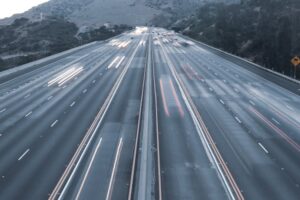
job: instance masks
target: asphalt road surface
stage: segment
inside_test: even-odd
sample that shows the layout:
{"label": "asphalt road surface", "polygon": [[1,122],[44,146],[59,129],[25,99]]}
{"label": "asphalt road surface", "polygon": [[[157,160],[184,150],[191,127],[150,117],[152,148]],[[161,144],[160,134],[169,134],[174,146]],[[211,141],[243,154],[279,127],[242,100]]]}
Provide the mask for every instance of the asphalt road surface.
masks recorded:
{"label": "asphalt road surface", "polygon": [[78,200],[109,199],[181,199],[270,199],[287,200],[300,199],[300,100],[296,84],[281,77],[272,78],[274,74],[254,70],[242,62],[234,61],[171,31],[157,28],[137,27],[136,29],[104,42],[98,42],[81,49],[28,69],[23,73],[9,76],[9,80],[0,83],[0,199],[7,200],[74,199]]}

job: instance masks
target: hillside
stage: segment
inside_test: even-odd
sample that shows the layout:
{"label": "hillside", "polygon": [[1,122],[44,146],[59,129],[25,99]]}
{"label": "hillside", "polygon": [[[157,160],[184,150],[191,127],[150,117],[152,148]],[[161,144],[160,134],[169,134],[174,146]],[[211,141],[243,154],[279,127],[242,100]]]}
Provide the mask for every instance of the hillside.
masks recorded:
{"label": "hillside", "polygon": [[83,33],[79,33],[79,28],[74,24],[62,18],[49,17],[39,22],[32,22],[26,18],[21,18],[17,19],[10,25],[0,26],[0,71],[9,68],[29,62],[34,60],[60,52],[77,46],[97,40],[103,40],[119,34],[127,30],[131,29],[131,27],[123,25],[117,25],[107,28],[103,26],[87,31]]}
{"label": "hillside", "polygon": [[245,0],[238,4],[226,5],[218,3],[212,4],[208,4],[198,10],[196,14],[178,21],[172,25],[173,29],[183,33],[195,39],[199,40],[237,55],[244,57],[268,68],[273,69],[281,73],[293,76],[294,71],[290,61],[293,56],[300,55],[300,40],[300,2],[297,0],[266,0],[262,1],[256,0]]}
{"label": "hillside", "polygon": [[0,20],[0,24],[5,25],[12,23],[17,18],[25,17],[31,20],[39,20],[43,16],[60,16],[74,23],[79,27],[86,26],[90,26],[94,27],[101,26],[105,23],[109,22],[113,24],[144,25],[166,25],[175,17],[180,17],[191,13],[191,11],[208,2],[236,2],[240,0],[50,0],[50,1],[34,8],[22,14],[14,15],[13,17]]}

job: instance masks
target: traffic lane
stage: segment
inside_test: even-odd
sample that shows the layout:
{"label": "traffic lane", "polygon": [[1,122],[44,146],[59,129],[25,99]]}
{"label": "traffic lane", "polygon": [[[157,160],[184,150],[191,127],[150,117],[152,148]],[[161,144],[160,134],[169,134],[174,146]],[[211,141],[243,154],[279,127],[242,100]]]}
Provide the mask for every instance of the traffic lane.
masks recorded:
{"label": "traffic lane", "polygon": [[[299,193],[295,187],[293,180],[292,180],[283,173],[280,167],[265,150],[266,147],[265,140],[260,140],[249,133],[247,129],[238,124],[236,120],[223,108],[216,99],[199,98],[198,100],[195,99],[197,106],[221,153],[229,168],[243,193],[243,194],[246,199],[264,199],[268,198],[273,199],[296,199],[299,197]],[[260,130],[258,126],[253,125],[252,129]]]}
{"label": "traffic lane", "polygon": [[[76,182],[73,182],[70,190],[64,198],[67,199],[91,199],[100,198],[104,199],[108,196],[114,199],[121,199],[128,196],[128,192],[130,179],[133,155],[133,151],[136,133],[142,86],[140,83],[143,81],[145,48],[141,47],[137,52],[118,92],[113,102],[113,106],[108,111],[101,126],[102,128],[99,132],[99,136],[102,141],[99,149],[99,153],[90,153],[89,161],[84,164],[85,168],[77,175]],[[99,144],[95,143],[94,148],[95,150]],[[119,113],[121,109],[123,112]]]}
{"label": "traffic lane", "polygon": [[[106,73],[102,66],[98,66],[93,69],[86,72],[77,79],[75,83],[72,82],[62,87],[46,87],[41,89],[41,91],[35,91],[41,96],[37,96],[37,94],[33,94],[30,96],[19,105],[16,102],[15,106],[7,107],[6,113],[2,113],[1,120],[2,121],[1,126],[2,135],[6,134],[6,129],[14,125],[24,118],[30,117],[31,114],[39,111],[44,109],[53,99],[62,98],[70,91],[75,89],[76,90],[81,81],[86,81],[92,73],[100,71],[100,75]],[[101,64],[108,62],[104,60]],[[33,97],[33,100],[29,99]],[[105,58],[108,59],[110,58]]]}
{"label": "traffic lane", "polygon": [[[15,104],[17,100],[24,98],[23,101],[31,99],[30,96],[32,92],[37,90],[39,87],[41,91],[47,89],[46,85],[43,84],[47,84],[47,79],[51,80],[50,79],[50,77],[60,73],[62,72],[61,70],[65,71],[63,70],[65,69],[55,69],[54,72],[48,73],[47,72],[47,77],[44,77],[39,80],[33,82],[29,84],[24,88],[20,88],[21,91],[14,91],[18,93],[9,95],[5,98],[1,100],[2,104],[2,107],[8,107]],[[91,62],[87,63],[88,62],[79,61],[81,62],[77,62],[77,65],[81,65],[83,66],[92,64]]]}
{"label": "traffic lane", "polygon": [[110,180],[111,171],[114,165],[114,160],[116,153],[120,151],[118,147],[120,143],[119,137],[120,135],[120,124],[111,122],[112,123],[107,122],[107,123],[103,125],[99,133],[97,140],[95,140],[92,151],[88,152],[90,154],[89,159],[85,159],[83,166],[79,168],[78,172],[75,176],[64,199],[105,199]]}
{"label": "traffic lane", "polygon": [[[30,130],[37,126],[44,126],[42,128],[49,129],[52,122],[57,118],[69,110],[74,108],[89,95],[90,91],[94,90],[92,80],[81,83],[74,89],[66,93],[69,95],[64,95],[59,98],[58,97],[54,97],[45,104],[41,110],[34,112],[30,117],[26,119],[24,118],[19,124],[15,124],[15,126],[10,127],[5,134],[3,134],[1,142],[1,150],[10,149],[9,153],[12,151],[16,151],[17,148],[21,146],[20,143],[27,144],[28,146],[28,139],[30,142],[32,138],[27,135],[24,137],[25,132],[29,132],[31,136],[34,134]],[[111,71],[111,73],[107,73],[102,76],[96,74],[88,79],[94,79],[98,81],[97,85],[101,85],[102,89],[98,87],[99,91],[103,91],[99,94],[104,100],[109,90],[112,86],[118,74]],[[8,156],[8,152],[1,151],[2,154],[1,159],[4,155]],[[45,131],[36,131],[37,137],[38,139],[38,135]],[[72,102],[76,102],[76,104],[71,108]],[[36,124],[36,119],[38,122],[38,119],[44,119],[37,123]],[[12,149],[9,147],[15,145],[16,147]],[[19,140],[19,137],[24,138],[23,140]]]}
{"label": "traffic lane", "polygon": [[[185,106],[183,101],[179,95],[177,86],[174,85],[176,93],[184,115],[184,118],[178,106],[170,106],[163,88],[168,84],[161,86],[161,77],[169,76],[171,81],[174,82],[173,78],[171,78],[166,65],[162,60],[156,60],[156,87],[158,103],[158,112],[160,139],[160,144],[162,179],[162,184],[163,198],[170,199],[198,199],[202,197],[206,199],[227,199],[227,196],[218,177],[216,172],[206,155],[198,134]],[[156,47],[154,51],[158,51]]]}
{"label": "traffic lane", "polygon": [[[67,93],[63,91],[67,91],[69,90],[64,88],[70,86],[73,88],[81,81],[88,76],[90,76],[93,71],[98,70],[99,66],[103,70],[99,73],[105,73],[104,67],[106,67],[105,62],[110,62],[110,58],[111,59],[115,58],[113,54],[107,54],[99,60],[93,61],[95,62],[85,66],[89,69],[83,71],[83,73],[76,76],[69,82],[63,86],[59,87],[59,88],[54,86],[48,87],[42,87],[41,90],[35,92],[39,94],[32,94],[24,100],[19,104],[15,103],[13,108],[6,107],[5,113],[2,113],[1,117],[4,121],[1,125],[2,131],[5,131],[5,128],[14,124],[19,120],[28,115],[28,113],[32,112],[40,107],[50,99],[48,98],[60,95],[64,95]],[[13,119],[9,118],[10,115]],[[17,99],[14,101],[18,101]],[[117,53],[114,54],[118,55]],[[41,97],[37,96],[40,95]]]}
{"label": "traffic lane", "polygon": [[280,76],[273,73],[271,73],[263,69],[261,69],[257,67],[252,64],[235,57],[231,56],[207,46],[203,45],[205,44],[198,43],[196,41],[196,45],[200,48],[205,50],[217,57],[222,58],[227,61],[234,63],[234,64],[243,68],[248,71],[258,75],[259,76],[284,88],[288,90],[297,95],[299,95],[300,94],[300,90],[299,84],[293,82],[285,78],[280,77]]}
{"label": "traffic lane", "polygon": [[[107,84],[104,84],[101,86],[105,85],[109,86],[108,85],[110,81],[112,82],[114,81],[111,76],[107,78],[110,78],[104,82]],[[43,131],[40,130],[35,133],[37,135]],[[101,87],[99,88],[98,86],[98,91],[100,90],[101,92]],[[50,134],[50,135],[51,136],[53,137],[54,134]],[[98,93],[97,95],[95,94],[93,95],[100,96]],[[68,105],[64,106],[61,107],[68,107]],[[46,126],[47,128],[47,130],[49,126],[46,125],[44,127]],[[23,129],[19,132],[23,132],[24,131]],[[38,126],[39,128],[41,124],[39,124]],[[64,130],[67,132],[70,130]],[[56,109],[59,110],[63,110],[61,109]],[[43,120],[44,123],[46,120]],[[88,105],[85,106],[88,107]],[[112,72],[114,75],[113,71]],[[103,87],[102,90],[103,92]],[[98,109],[93,109],[96,110]],[[79,92],[81,92],[80,90]],[[103,94],[102,92],[101,94]],[[65,100],[64,102],[66,102]],[[60,124],[59,122],[58,124]],[[46,134],[48,135],[49,135],[49,134]],[[40,144],[39,142],[38,144]]]}
{"label": "traffic lane", "polygon": [[[76,99],[78,97],[86,95],[87,91],[96,83],[96,80],[100,79],[98,84],[104,85],[108,87],[110,82],[112,85],[118,76],[122,67],[122,66],[118,69],[106,70],[106,68],[96,68],[96,73],[92,73],[91,76],[88,76],[78,82],[75,87],[66,89],[66,93],[58,97],[54,97],[50,100],[43,107],[31,114],[31,117],[42,117],[48,114],[47,112],[52,109],[56,107],[56,110],[63,110],[69,107],[74,107],[73,103]],[[8,148],[17,137],[18,134],[24,133],[26,127],[30,129],[30,123],[27,123],[28,120],[24,119],[22,128],[20,128],[18,132],[16,129],[20,126],[12,126],[10,132],[6,132],[3,136],[8,142],[3,141],[5,145],[1,145],[1,148],[4,149]],[[12,137],[4,137],[7,135]],[[103,71],[107,71],[104,73],[103,75]],[[12,149],[16,151],[18,149]],[[21,142],[25,140],[19,141]]]}
{"label": "traffic lane", "polygon": [[264,93],[259,93],[264,95],[265,98],[269,100],[270,103],[278,101],[283,102],[288,105],[288,107],[284,106],[280,106],[280,109],[292,107],[292,110],[300,110],[298,105],[300,101],[299,96],[294,94],[287,90],[271,82],[267,81],[263,78],[240,67],[232,63],[221,58],[216,57],[215,55],[205,54],[197,52],[192,53],[188,52],[192,55],[200,62],[206,61],[206,64],[213,65],[212,70],[218,71],[228,75],[232,78],[229,79],[239,82],[243,82],[242,86],[248,86],[249,90],[250,90],[264,91]]}
{"label": "traffic lane", "polygon": [[[47,72],[46,75],[33,82],[30,82],[26,87],[18,89],[22,91],[14,91],[18,93],[16,94],[11,94],[2,99],[1,102],[3,102],[2,107],[10,107],[11,105],[15,105],[17,100],[24,98],[24,101],[29,100],[31,95],[33,95],[32,92],[36,91],[36,89],[44,90],[47,89],[48,81],[50,81],[52,76],[54,77],[57,76],[63,72],[66,72],[66,69],[71,69],[72,66],[82,66],[84,70],[90,70],[88,69],[92,67],[99,62],[100,62],[102,57],[106,57],[110,54],[106,53],[97,58],[100,56],[96,54],[93,55],[93,59],[91,60],[86,58],[77,62],[72,64],[68,64],[61,67],[57,67],[56,69],[51,70],[51,72]],[[113,53],[112,49],[109,52]],[[96,58],[94,57],[97,56]]]}
{"label": "traffic lane", "polygon": [[[48,112],[55,107],[62,110],[71,107],[71,103],[77,100],[78,102],[78,98],[85,96],[88,91],[94,84],[92,80],[98,81],[100,85],[101,84],[105,85],[106,83],[109,84],[108,80],[112,80],[110,84],[112,85],[113,83],[112,81],[116,78],[118,74],[113,71],[103,73],[103,69],[99,69],[95,69],[97,73],[92,73],[92,76],[88,76],[79,82],[74,85],[73,87],[67,88],[60,95],[52,96],[51,100],[48,96],[45,96],[46,100],[44,104],[36,110],[26,119],[24,115],[22,119],[26,126],[30,126],[30,122],[33,122],[32,118],[36,117],[42,117],[45,115],[49,114]],[[14,136],[18,133],[15,128],[18,128],[18,125],[14,124],[16,126],[12,126],[2,135],[5,140],[7,136]],[[24,131],[27,129],[23,129]]]}
{"label": "traffic lane", "polygon": [[[34,193],[37,195],[35,199],[42,199],[47,198],[47,194],[50,193],[68,163],[76,148],[97,112],[103,103],[107,95],[110,90],[109,86],[112,81],[111,76],[106,82],[107,87],[103,88],[100,84],[86,93],[86,97],[74,107],[74,110],[61,117],[60,121],[55,125],[54,129],[49,129],[50,125],[57,117],[57,113],[53,113],[53,116],[48,116],[53,119],[43,118],[43,121],[38,123],[38,125],[35,119],[36,126],[31,131],[31,137],[37,136],[37,138],[31,138],[36,140],[31,147],[30,160],[24,164],[27,166],[14,165],[10,166],[10,170],[5,177],[7,177],[1,193],[4,195],[5,199],[16,199],[13,195],[20,195],[27,190],[28,197],[26,198],[23,195],[22,199],[33,199],[32,197],[35,197]],[[47,179],[47,181],[44,186],[42,185],[36,186]],[[37,139],[42,132],[44,136],[40,139]],[[45,163],[53,163],[53,165],[50,164],[45,167]],[[63,110],[59,108],[57,108],[58,112]],[[23,145],[28,149],[28,144]],[[10,176],[11,181],[6,180]],[[20,191],[17,194],[13,191]],[[26,178],[20,180],[22,176]],[[31,177],[36,177],[31,181]],[[23,188],[27,183],[27,188]],[[10,192],[8,188],[13,188]],[[30,196],[28,191],[32,191]],[[31,184],[28,184],[33,181],[35,182]],[[16,147],[20,146],[19,143]],[[63,106],[64,109],[67,106]],[[19,131],[24,133],[22,130]]]}
{"label": "traffic lane", "polygon": [[[279,167],[285,170],[286,174],[294,180],[295,185],[298,185],[299,181],[299,177],[296,169],[300,166],[298,153],[299,151],[299,146],[297,143],[297,137],[299,137],[298,133],[297,124],[291,124],[291,120],[287,127],[282,122],[281,116],[282,118],[283,116],[285,121],[289,120],[282,114],[273,107],[269,105],[264,104],[260,101],[255,99],[247,101],[251,98],[245,90],[240,89],[241,98],[237,98],[231,97],[230,98],[239,103],[240,107],[235,109],[236,105],[231,106],[231,109],[237,114],[244,117],[239,117],[239,120],[243,121],[249,127],[253,126],[254,123],[256,127],[259,126],[264,127],[265,130],[260,131],[256,130],[251,130],[255,135],[256,138],[260,138],[267,146],[268,152],[274,153],[273,158],[277,162]],[[255,106],[257,110],[253,113],[253,109],[247,109],[251,106]],[[256,120],[253,120],[244,115],[250,115]],[[226,97],[223,98],[222,102],[227,102]],[[275,114],[280,115],[279,117],[274,118]],[[260,134],[255,134],[255,132],[260,132]],[[225,74],[223,75],[230,78],[230,75],[226,76]],[[229,80],[228,82],[229,86],[231,84]],[[223,85],[218,87],[220,87],[223,89]],[[245,109],[247,113],[243,113]],[[230,107],[231,102],[228,102]]]}
{"label": "traffic lane", "polygon": [[[246,91],[248,90],[243,89],[239,90],[238,94],[235,94],[233,90],[237,88],[236,86],[239,84],[239,87],[243,87],[244,84],[241,82],[232,83],[232,81],[228,80],[230,76],[230,75],[227,76],[225,71],[224,74],[216,74],[217,72],[212,73],[212,70],[207,70],[204,66],[201,68],[203,76],[207,77],[214,81],[211,81],[207,80],[207,82],[210,86],[212,88],[218,93],[219,97],[224,99],[221,101],[226,101],[226,99],[230,98],[232,102],[233,101],[238,102],[242,107],[245,103],[248,104],[258,105],[262,103],[260,102],[254,103],[258,100],[251,100],[252,96],[250,96]],[[271,124],[275,122],[278,127],[280,122],[279,122],[271,116],[270,115],[270,110],[273,111],[275,110],[277,114],[279,114],[287,120],[289,120],[280,111],[276,111],[276,108],[269,104],[269,105],[264,104],[260,110],[265,112],[264,116],[265,115],[269,115],[271,118]],[[291,139],[293,139],[297,141],[299,139],[299,135],[297,134],[298,130],[298,126],[295,121],[292,128],[289,127],[289,129],[284,131],[290,134],[284,134],[286,135],[290,135]],[[221,81],[222,79],[227,80],[225,84]],[[193,66],[196,66],[196,63],[194,63]],[[240,113],[237,110],[236,113]],[[228,95],[231,97],[226,97]],[[274,112],[273,115],[274,117]]]}
{"label": "traffic lane", "polygon": [[[90,59],[94,59],[99,53],[103,53],[107,51],[107,49],[110,49],[117,50],[119,49],[112,46],[108,44],[110,43],[102,43],[93,48],[94,49],[88,48],[80,51],[80,55],[79,53],[75,53],[74,55],[70,55],[66,58],[50,64],[42,68],[37,69],[33,71],[11,80],[6,83],[1,84],[0,87],[6,86],[3,88],[6,90],[10,90],[10,92],[20,88],[20,83],[22,84],[25,80],[27,81],[25,85],[26,85],[31,82],[38,79],[42,79],[43,76],[39,74],[44,74],[48,75],[49,72],[51,72],[59,70],[58,65],[59,67],[59,63],[63,63],[65,64],[61,66],[63,67],[67,67],[64,65],[70,64],[76,60],[81,61],[83,60],[90,61]],[[65,61],[71,59],[71,61],[66,63],[64,63]]]}
{"label": "traffic lane", "polygon": [[[216,122],[221,123],[226,120],[227,120],[231,119],[234,124],[238,124],[237,123],[233,116],[227,116],[227,117],[222,113],[217,113],[213,115],[216,116],[224,116],[225,120],[224,118],[222,122],[222,118],[214,121],[218,121]],[[196,85],[195,80],[191,80],[188,76],[184,79],[187,85],[191,85],[186,88],[191,88],[193,87],[192,84]],[[223,104],[219,102],[219,101],[217,97],[215,101],[211,107],[206,109],[209,110],[209,113],[215,113],[211,111],[215,109],[213,108],[219,104]],[[203,106],[203,108],[205,104],[205,109],[212,100],[210,100],[204,104]],[[277,171],[274,171],[274,173],[280,173],[278,170],[279,169],[278,167],[273,164],[273,167],[277,167],[277,169]],[[286,188],[286,185],[289,185],[293,187],[293,186],[291,181],[288,181],[288,184],[284,185]],[[248,141],[244,138],[243,140],[239,142],[239,144],[243,144],[243,142]],[[228,127],[234,127],[233,124],[230,124],[226,126]],[[258,145],[256,144],[252,146],[257,149]],[[233,130],[228,130],[228,132],[232,132],[231,133],[236,129],[233,128]],[[186,75],[182,69],[183,68],[180,68],[178,69],[183,71],[182,75],[183,74]],[[279,183],[277,188],[280,188],[280,187],[284,188],[282,185],[281,187]],[[199,84],[197,87],[195,86],[194,92],[196,89],[199,88]],[[213,125],[211,127],[219,125],[217,123]],[[238,147],[234,149],[242,149],[242,147]],[[246,157],[244,160],[250,160],[252,159],[250,159]],[[251,137],[247,139],[250,140],[254,140]],[[259,160],[256,158],[252,160],[254,161],[255,161]],[[220,108],[215,110],[215,112],[219,111]],[[295,196],[295,192],[291,192],[292,194],[294,193],[294,198]],[[275,186],[270,187],[272,188],[276,188]],[[223,103],[224,106],[224,102],[228,103],[224,100]],[[227,127],[224,125],[222,125],[222,127]],[[206,120],[209,122],[212,120]],[[245,130],[245,133],[247,133],[247,130]],[[267,177],[263,178],[267,180]],[[257,189],[253,189],[254,192]],[[207,78],[205,75],[203,76],[206,78]],[[193,92],[193,94],[195,94],[197,93]],[[246,146],[250,146],[245,144],[244,144]],[[207,97],[207,95],[204,96]],[[203,102],[203,100],[200,101]],[[236,141],[236,140],[237,139],[233,140]],[[195,101],[197,100],[196,98]],[[231,138],[233,137],[232,135]],[[251,185],[253,184],[248,184]]]}
{"label": "traffic lane", "polygon": [[94,44],[93,46],[87,47],[86,48],[79,51],[66,56],[57,60],[53,61],[50,63],[45,64],[41,67],[20,75],[5,82],[0,84],[0,88],[1,94],[5,93],[7,91],[17,87],[24,83],[24,80],[33,80],[37,74],[39,74],[48,71],[52,68],[57,66],[66,64],[71,61],[75,59],[83,56],[83,53],[93,51],[104,45],[100,44]]}
{"label": "traffic lane", "polygon": [[[265,132],[265,136],[260,136],[260,138],[265,147],[265,150],[278,166],[289,178],[293,180],[294,186],[299,187],[300,177],[298,171],[300,164],[299,150],[299,145],[293,139],[288,136],[288,134],[275,123],[269,120],[261,113],[253,107],[249,107],[248,111],[254,119],[246,121],[246,125],[252,123],[257,124],[261,127],[259,132]],[[270,135],[271,132],[274,135]]]}
{"label": "traffic lane", "polygon": [[[206,70],[205,66],[208,66],[208,63],[205,63],[203,67],[202,64],[200,68],[208,74],[209,72],[214,79],[227,80],[219,83],[220,87],[228,94],[232,94],[230,95],[236,98],[234,99],[238,99],[245,98],[242,100],[249,101],[248,103],[256,106],[261,105],[261,110],[272,111],[274,116],[278,116],[283,119],[283,121],[287,122],[291,125],[294,130],[289,130],[285,131],[295,133],[300,126],[297,120],[299,117],[299,113],[296,112],[297,107],[293,108],[294,106],[288,105],[282,106],[282,102],[285,102],[285,97],[277,96],[274,92],[273,94],[266,88],[261,88],[253,87],[252,84],[258,85],[258,80],[250,82],[250,84],[244,82],[238,79],[229,71],[224,71],[216,76],[217,71],[214,67],[208,68],[211,70]],[[298,104],[299,98],[292,94],[293,104]],[[292,134],[296,137],[297,134]],[[289,100],[289,104],[292,102]],[[284,103],[287,104],[287,102]]]}
{"label": "traffic lane", "polygon": [[[270,82],[266,81],[262,78],[254,74],[248,72],[243,69],[228,62],[223,62],[222,65],[219,65],[218,70],[222,71],[227,74],[228,74],[232,77],[235,73],[235,75],[239,74],[240,76],[238,78],[234,77],[233,78],[244,83],[243,85],[248,87],[250,91],[255,94],[255,92],[256,92],[259,99],[266,100],[271,104],[275,104],[276,106],[276,102],[280,102],[281,104],[280,103],[279,109],[284,109],[283,111],[287,112],[289,110],[294,111],[298,110],[299,112],[299,96],[292,93]],[[283,101],[287,105],[283,106],[281,105]],[[201,56],[205,59],[203,55],[198,55],[198,57]],[[221,69],[225,67],[225,71]]]}
{"label": "traffic lane", "polygon": [[[36,68],[36,67],[32,70],[26,70],[23,75],[22,73],[21,75],[4,82],[0,84],[0,88],[2,89],[6,89],[15,83],[19,84],[18,83],[18,78],[23,77],[21,79],[29,78],[29,79],[33,77],[33,75],[44,70],[47,70],[52,67],[49,66],[56,66],[59,64],[57,63],[65,62],[69,59],[74,60],[74,58],[82,57],[83,56],[87,53],[93,52],[97,52],[99,53],[101,49],[101,47],[108,46],[109,43],[111,39],[110,40],[97,42],[96,43],[85,48],[66,55],[62,58],[55,59],[52,61],[46,62],[42,64],[38,64],[43,66],[42,67]],[[120,40],[128,38],[128,36],[122,34],[113,38],[116,39],[120,39]]]}

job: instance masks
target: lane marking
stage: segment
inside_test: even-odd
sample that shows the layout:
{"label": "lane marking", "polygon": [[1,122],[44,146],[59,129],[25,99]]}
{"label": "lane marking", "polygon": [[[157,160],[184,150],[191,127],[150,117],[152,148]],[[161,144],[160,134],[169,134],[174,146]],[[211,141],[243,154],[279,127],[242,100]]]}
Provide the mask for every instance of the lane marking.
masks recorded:
{"label": "lane marking", "polygon": [[289,109],[289,110],[294,111],[294,109],[288,105],[285,106]]}
{"label": "lane marking", "polygon": [[159,43],[163,51],[163,54],[167,60],[168,66],[176,81],[185,103],[191,115],[195,125],[196,125],[197,131],[205,149],[210,160],[214,165],[219,173],[220,177],[224,184],[224,188],[225,186],[231,199],[245,200],[242,193],[234,179],[214,142],[201,117],[189,94],[175,68],[170,67],[174,66],[167,54],[163,46],[159,40]]}
{"label": "lane marking", "polygon": [[278,125],[280,125],[280,123],[274,118],[272,118],[272,121],[276,123]]}
{"label": "lane marking", "polygon": [[76,104],[75,100],[71,105],[70,103],[70,107],[72,107]]}
{"label": "lane marking", "polygon": [[124,60],[125,58],[125,56],[123,56],[115,67],[117,69],[118,69]]}
{"label": "lane marking", "polygon": [[18,159],[18,161],[22,160],[30,150],[31,149],[27,149]]}
{"label": "lane marking", "polygon": [[119,142],[118,149],[117,147],[117,152],[114,163],[111,176],[109,184],[108,191],[106,196],[106,200],[111,200],[113,189],[113,182],[114,184],[116,174],[119,161],[121,150],[122,152],[123,142],[123,138],[121,138]]}
{"label": "lane marking", "polygon": [[267,149],[259,142],[258,145],[259,143],[259,145],[267,155],[269,153]]}
{"label": "lane marking", "polygon": [[93,154],[92,158],[88,166],[87,170],[85,174],[82,182],[79,189],[77,194],[75,198],[75,200],[78,200],[79,198],[85,183],[89,173],[92,165],[94,161],[96,155],[100,146],[101,146],[102,140],[102,138],[100,138],[100,139]]}
{"label": "lane marking", "polygon": [[30,94],[29,94],[25,96],[24,95],[24,99],[28,99],[26,98],[30,97]]}
{"label": "lane marking", "polygon": [[270,121],[261,114],[260,112],[253,108],[250,108],[251,113],[252,112],[260,119],[264,122],[271,128],[279,135],[298,151],[300,151],[300,145],[291,138],[283,131],[276,126]]}
{"label": "lane marking", "polygon": [[108,69],[110,69],[120,58],[118,55],[110,64],[107,68]]}
{"label": "lane marking", "polygon": [[[95,118],[92,124],[85,135],[83,139],[69,163],[66,168],[58,182],[50,195],[49,200],[62,200],[66,191],[69,187],[81,162],[87,151],[94,137],[108,110],[109,109],[114,98],[133,60],[136,55],[139,48],[139,44],[132,54],[128,62],[117,80],[114,85],[105,101]],[[61,188],[63,190],[60,192]]]}
{"label": "lane marking", "polygon": [[0,113],[2,113],[6,111],[6,108],[5,108],[1,110]]}
{"label": "lane marking", "polygon": [[162,97],[163,104],[165,112],[167,116],[170,116],[169,113],[167,104],[165,96],[163,84],[161,78],[160,80],[160,89]]}
{"label": "lane marking", "polygon": [[184,112],[179,100],[174,86],[172,81],[170,80],[172,79],[169,79],[169,83],[171,87],[172,92],[175,99],[176,104],[182,118],[184,116]]}
{"label": "lane marking", "polygon": [[52,128],[53,127],[58,123],[58,120],[57,120],[53,122],[50,127]]}
{"label": "lane marking", "polygon": [[236,121],[241,124],[242,122],[236,115],[235,117]]}
{"label": "lane marking", "polygon": [[250,101],[248,102],[254,106],[256,105],[252,100],[248,100]]}
{"label": "lane marking", "polygon": [[25,116],[25,118],[26,118],[32,114],[32,111],[28,112]]}

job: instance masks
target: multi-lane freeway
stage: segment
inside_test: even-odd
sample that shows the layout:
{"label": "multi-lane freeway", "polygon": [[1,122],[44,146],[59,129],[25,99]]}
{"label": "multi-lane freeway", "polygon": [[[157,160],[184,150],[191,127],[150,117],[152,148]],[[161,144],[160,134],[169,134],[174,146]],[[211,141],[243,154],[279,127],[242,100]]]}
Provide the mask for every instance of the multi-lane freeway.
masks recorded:
{"label": "multi-lane freeway", "polygon": [[209,47],[191,40],[173,32],[158,28],[137,27],[136,29],[106,41],[92,43],[84,47],[41,62],[18,69],[0,73],[0,200],[73,199],[78,200],[109,199],[166,199],[170,200],[183,199],[274,199],[295,200],[300,198],[300,84],[278,75],[259,69],[229,55],[224,55]]}

